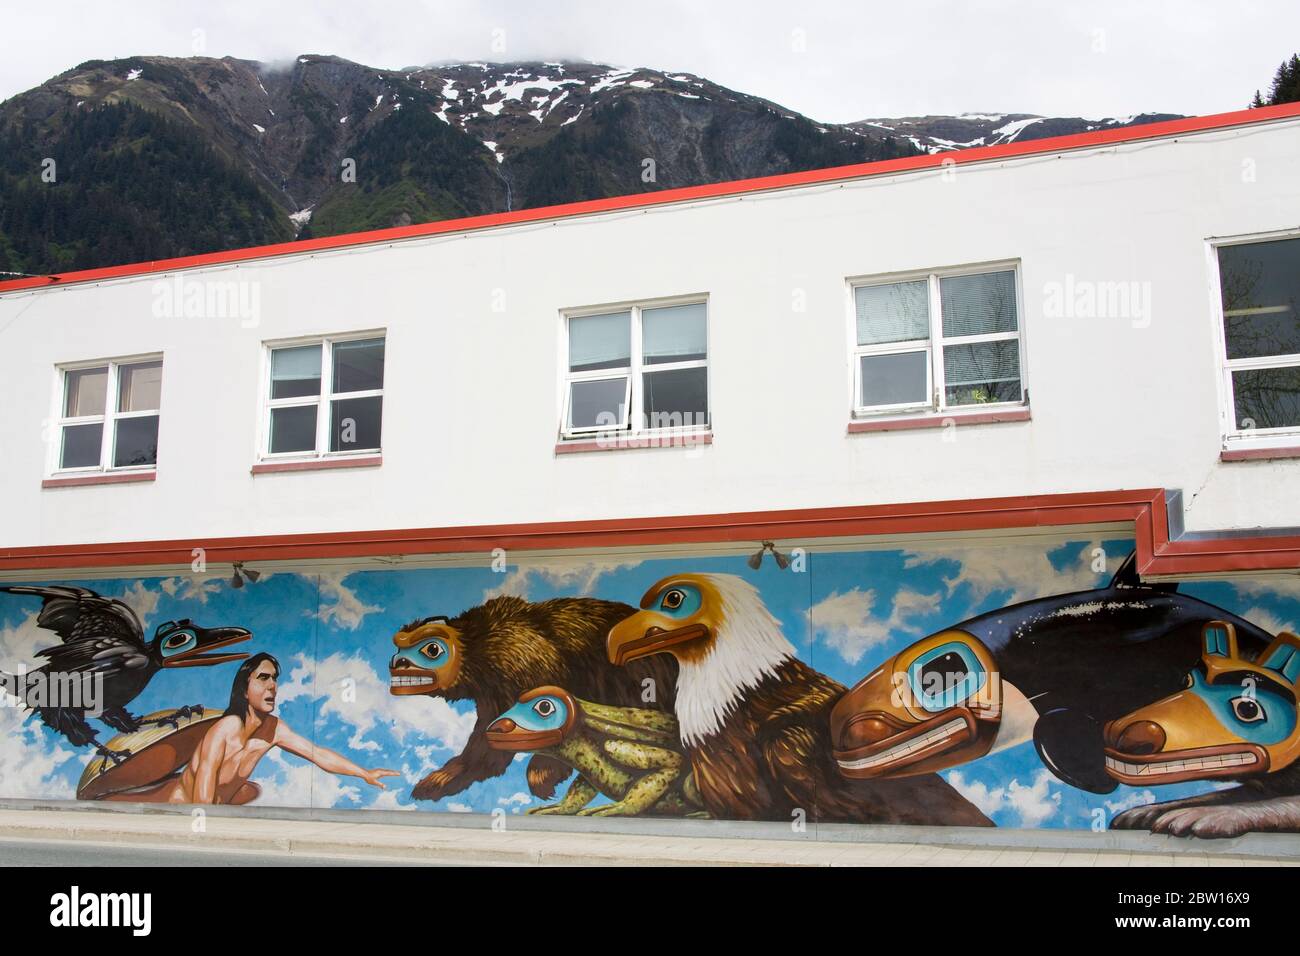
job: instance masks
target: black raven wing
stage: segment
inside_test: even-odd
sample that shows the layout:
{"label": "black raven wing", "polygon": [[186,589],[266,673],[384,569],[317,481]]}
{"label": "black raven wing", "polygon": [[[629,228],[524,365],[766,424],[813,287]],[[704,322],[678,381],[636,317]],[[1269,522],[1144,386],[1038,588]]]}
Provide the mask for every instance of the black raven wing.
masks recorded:
{"label": "black raven wing", "polygon": [[125,641],[116,636],[108,635],[100,637],[88,636],[37,651],[35,656],[47,658],[49,671],[70,674],[118,673],[147,667],[151,661],[144,644],[131,641]]}
{"label": "black raven wing", "polygon": [[[38,626],[56,633],[66,644],[88,640],[111,639],[120,644],[134,646],[141,654],[146,652],[142,624],[132,609],[121,601],[105,597],[88,589],[71,586],[0,586],[0,592],[41,597],[43,602],[37,621]],[[40,656],[50,656],[56,647],[40,652]]]}

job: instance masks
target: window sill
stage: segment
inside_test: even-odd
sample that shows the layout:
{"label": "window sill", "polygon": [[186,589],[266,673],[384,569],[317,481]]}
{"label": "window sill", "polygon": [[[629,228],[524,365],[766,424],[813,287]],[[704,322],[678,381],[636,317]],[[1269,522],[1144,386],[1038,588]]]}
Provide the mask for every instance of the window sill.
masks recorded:
{"label": "window sill", "polygon": [[51,488],[150,482],[156,480],[156,471],[88,474],[72,476],[47,478],[42,481],[42,488]]}
{"label": "window sill", "polygon": [[261,462],[254,464],[250,470],[251,475],[357,468],[376,467],[382,465],[382,454],[364,457]]}
{"label": "window sill", "polygon": [[955,427],[1008,422],[1022,422],[1031,420],[1031,411],[1027,408],[1016,408],[1008,410],[979,413],[961,413],[927,414],[905,418],[874,420],[853,420],[847,426],[847,434],[855,434],[945,427],[950,421]]}
{"label": "window sill", "polygon": [[1220,451],[1220,461],[1227,462],[1291,459],[1300,458],[1300,446],[1280,446],[1278,447],[1267,447],[1224,449]]}
{"label": "window sill", "polygon": [[605,451],[613,451],[652,448],[687,447],[712,444],[713,434],[711,430],[704,432],[646,434],[634,436],[624,434],[565,440],[557,443],[555,447],[555,455]]}

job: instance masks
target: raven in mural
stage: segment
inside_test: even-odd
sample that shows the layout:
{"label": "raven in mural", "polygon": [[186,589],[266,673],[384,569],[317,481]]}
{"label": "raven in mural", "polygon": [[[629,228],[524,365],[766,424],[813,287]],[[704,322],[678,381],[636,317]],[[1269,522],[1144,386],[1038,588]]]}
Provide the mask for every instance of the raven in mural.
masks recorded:
{"label": "raven in mural", "polygon": [[[188,620],[170,621],[158,627],[151,642],[145,640],[142,624],[133,610],[120,600],[107,598],[91,590],[73,586],[0,586],[0,592],[39,597],[43,603],[36,624],[56,634],[62,642],[35,653],[46,662],[23,676],[2,673],[6,690],[11,689],[44,723],[77,746],[94,745],[99,754],[116,763],[130,755],[102,747],[86,717],[93,715],[115,730],[128,734],[139,730],[143,721],[128,712],[125,706],[137,697],[159,670],[179,667],[216,665],[248,657],[242,653],[212,654],[206,652],[251,639],[251,632],[241,627],[201,628]],[[176,725],[179,718],[202,711],[200,707],[183,707],[169,717],[154,718],[153,722]],[[103,690],[94,691],[100,680]]]}

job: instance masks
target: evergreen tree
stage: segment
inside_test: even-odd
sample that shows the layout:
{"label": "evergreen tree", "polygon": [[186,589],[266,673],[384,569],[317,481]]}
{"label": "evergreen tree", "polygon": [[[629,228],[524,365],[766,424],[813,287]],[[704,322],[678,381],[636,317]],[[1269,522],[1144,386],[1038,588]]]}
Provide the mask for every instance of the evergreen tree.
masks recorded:
{"label": "evergreen tree", "polygon": [[1294,54],[1288,59],[1283,61],[1279,66],[1272,81],[1269,95],[1264,98],[1257,89],[1251,107],[1256,108],[1300,101],[1300,54]]}

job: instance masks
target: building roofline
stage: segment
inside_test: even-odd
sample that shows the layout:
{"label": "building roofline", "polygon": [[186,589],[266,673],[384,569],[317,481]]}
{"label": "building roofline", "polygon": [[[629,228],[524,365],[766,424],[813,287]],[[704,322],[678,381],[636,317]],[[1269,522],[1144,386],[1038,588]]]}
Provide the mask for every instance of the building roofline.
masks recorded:
{"label": "building roofline", "polygon": [[1132,523],[1139,574],[1148,579],[1300,570],[1300,539],[1293,529],[1263,529],[1205,537],[1178,534],[1180,519],[1171,529],[1171,505],[1181,501],[1177,493],[1158,488],[756,512],[408,529],[367,530],[200,539],[111,542],[48,546],[0,547],[0,580],[34,579],[56,573],[66,576],[110,569],[132,569],[130,577],[190,566],[196,541],[202,543],[209,566],[241,562],[300,562],[487,553],[498,547],[514,553],[534,551],[580,551],[614,547],[693,546],[769,540],[794,543],[837,538],[1029,530]]}
{"label": "building roofline", "polygon": [[505,226],[560,220],[602,213],[659,206],[927,170],[951,164],[966,165],[1167,138],[1182,135],[1263,124],[1300,117],[1300,102],[1126,127],[1090,131],[1077,134],[836,167],[723,182],[368,231],[196,255],[1,281],[0,294],[243,262],[481,230]]}

